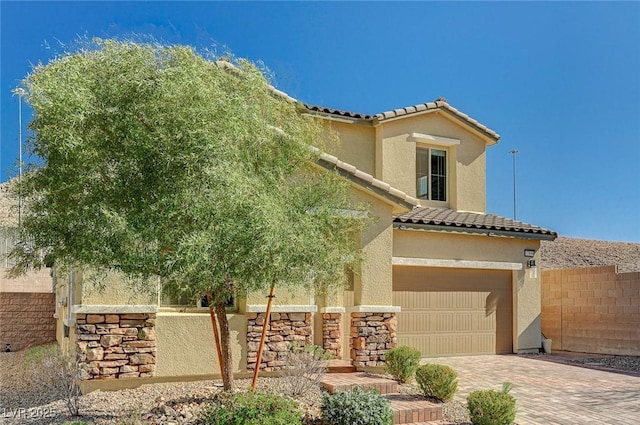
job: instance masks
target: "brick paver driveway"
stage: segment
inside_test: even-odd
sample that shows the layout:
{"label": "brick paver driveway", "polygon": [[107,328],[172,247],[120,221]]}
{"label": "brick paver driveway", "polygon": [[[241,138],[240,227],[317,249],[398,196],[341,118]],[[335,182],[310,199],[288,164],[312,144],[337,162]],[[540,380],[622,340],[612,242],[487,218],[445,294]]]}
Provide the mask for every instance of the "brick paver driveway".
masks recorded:
{"label": "brick paver driveway", "polygon": [[560,364],[529,357],[510,355],[500,356],[455,357],[426,359],[426,362],[446,364],[458,371],[459,385],[456,399],[464,402],[470,392],[479,389],[492,389],[501,390],[503,382],[507,381],[513,384],[512,395],[517,399],[517,410],[516,423],[520,425],[531,424],[558,424],[562,425],[605,424],[634,425],[640,424],[640,377],[605,371],[593,370],[571,365]]}

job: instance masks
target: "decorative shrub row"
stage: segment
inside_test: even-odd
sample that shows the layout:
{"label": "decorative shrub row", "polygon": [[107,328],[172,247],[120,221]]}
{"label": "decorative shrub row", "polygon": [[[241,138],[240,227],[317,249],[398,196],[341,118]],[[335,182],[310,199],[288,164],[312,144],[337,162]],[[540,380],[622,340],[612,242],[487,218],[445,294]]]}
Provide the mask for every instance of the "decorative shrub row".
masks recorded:
{"label": "decorative shrub row", "polygon": [[[421,353],[413,348],[405,346],[401,346],[388,351],[386,355],[386,371],[401,383],[409,382],[414,376],[423,396],[445,402],[452,399],[457,391],[457,374],[450,366],[435,364],[427,364],[420,366]],[[473,425],[510,425],[514,422],[516,412],[515,407],[516,399],[508,393],[511,388],[510,384],[505,383],[502,391],[488,390],[473,391],[468,397],[467,402],[471,421]]]}

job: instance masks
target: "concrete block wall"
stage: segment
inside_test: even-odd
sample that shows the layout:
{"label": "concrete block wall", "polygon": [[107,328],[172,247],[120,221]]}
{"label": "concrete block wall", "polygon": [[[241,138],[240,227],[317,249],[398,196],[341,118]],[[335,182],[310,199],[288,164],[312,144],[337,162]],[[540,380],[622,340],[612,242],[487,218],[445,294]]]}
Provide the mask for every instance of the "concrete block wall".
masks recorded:
{"label": "concrete block wall", "polygon": [[542,332],[553,341],[551,349],[591,353],[623,355],[640,355],[640,272],[617,273],[615,266],[554,270],[546,270],[542,272],[541,286],[542,290]]}
{"label": "concrete block wall", "polygon": [[19,292],[0,292],[0,350],[5,351],[9,343],[11,351],[18,351],[26,348],[56,341],[56,323],[53,316],[55,311],[55,296],[51,293]]}

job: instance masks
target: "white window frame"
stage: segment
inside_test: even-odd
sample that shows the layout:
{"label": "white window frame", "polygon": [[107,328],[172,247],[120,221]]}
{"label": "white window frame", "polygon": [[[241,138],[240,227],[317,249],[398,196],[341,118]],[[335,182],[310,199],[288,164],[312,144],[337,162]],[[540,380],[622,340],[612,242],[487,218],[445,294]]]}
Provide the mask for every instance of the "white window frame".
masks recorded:
{"label": "white window frame", "polygon": [[[449,195],[449,177],[450,173],[449,168],[449,156],[450,154],[448,149],[440,147],[427,147],[418,145],[416,148],[416,196],[419,200],[448,203]],[[432,167],[432,159],[434,155],[434,150],[437,151],[444,152],[444,165],[445,169],[444,178],[445,187],[444,194],[444,199],[434,199],[433,177],[435,176]],[[427,160],[426,174],[418,178],[418,159],[419,151],[426,151],[428,159]],[[426,196],[424,195],[421,196],[418,190],[418,181],[424,179],[427,186]]]}
{"label": "white window frame", "polygon": [[[450,196],[450,179],[452,166],[450,160],[451,148],[460,144],[460,140],[458,139],[419,133],[413,133],[410,134],[407,140],[416,143],[416,168],[417,162],[418,149],[428,150],[428,173],[426,176],[428,188],[427,191],[427,198],[418,196],[418,180],[416,176],[416,197],[421,200],[426,201],[445,203],[449,202]],[[440,150],[445,152],[445,200],[433,200],[433,190],[431,180],[432,174],[431,163],[432,149]],[[417,177],[417,168],[416,175]]]}

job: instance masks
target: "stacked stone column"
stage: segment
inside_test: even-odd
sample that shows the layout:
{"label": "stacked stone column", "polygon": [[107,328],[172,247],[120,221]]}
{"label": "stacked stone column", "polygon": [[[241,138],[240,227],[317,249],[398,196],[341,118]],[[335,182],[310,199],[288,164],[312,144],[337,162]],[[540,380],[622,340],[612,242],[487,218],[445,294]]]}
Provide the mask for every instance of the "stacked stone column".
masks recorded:
{"label": "stacked stone column", "polygon": [[130,313],[126,314],[76,314],[77,345],[79,360],[86,365],[83,379],[115,379],[145,377],[150,377],[154,375],[156,359],[155,313]]}
{"label": "stacked stone column", "polygon": [[354,366],[359,367],[373,367],[385,365],[385,355],[387,351],[396,346],[397,342],[397,322],[396,313],[355,312],[351,314],[351,359]]}
{"label": "stacked stone column", "polygon": [[[285,365],[284,360],[292,344],[303,346],[313,343],[311,313],[305,312],[295,312],[291,313],[271,313],[271,319],[262,355],[260,370],[273,371],[282,369]],[[247,369],[255,370],[260,339],[265,321],[265,313],[247,313]]]}
{"label": "stacked stone column", "polygon": [[323,349],[332,355],[336,359],[341,359],[341,352],[342,348],[341,341],[341,336],[342,334],[341,329],[342,313],[322,313],[323,327]]}

